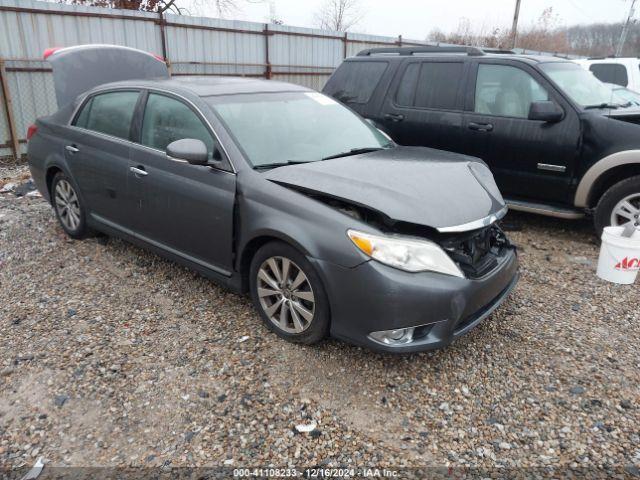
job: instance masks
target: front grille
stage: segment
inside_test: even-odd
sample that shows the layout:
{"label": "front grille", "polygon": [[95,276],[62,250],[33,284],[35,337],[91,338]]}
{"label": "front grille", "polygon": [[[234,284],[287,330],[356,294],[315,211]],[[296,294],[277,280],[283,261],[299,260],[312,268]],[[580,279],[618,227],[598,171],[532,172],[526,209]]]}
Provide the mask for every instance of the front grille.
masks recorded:
{"label": "front grille", "polygon": [[502,230],[495,224],[483,229],[451,235],[441,240],[440,245],[460,267],[468,278],[479,278],[495,269],[498,265],[498,259],[504,255],[507,249],[511,247],[510,243]]}

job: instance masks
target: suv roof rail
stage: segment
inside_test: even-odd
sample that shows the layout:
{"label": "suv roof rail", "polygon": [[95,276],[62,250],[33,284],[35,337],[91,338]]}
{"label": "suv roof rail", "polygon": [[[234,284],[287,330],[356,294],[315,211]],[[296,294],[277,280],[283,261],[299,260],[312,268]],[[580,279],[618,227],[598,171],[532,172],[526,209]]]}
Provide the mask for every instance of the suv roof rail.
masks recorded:
{"label": "suv roof rail", "polygon": [[441,53],[439,54],[453,53],[466,54],[470,56],[482,56],[488,53],[497,54],[514,54],[514,51],[495,48],[483,48],[468,46],[448,46],[426,45],[424,46],[398,47],[385,47],[366,49],[359,52],[356,56],[390,55],[407,56],[424,53]]}
{"label": "suv roof rail", "polygon": [[500,54],[515,55],[516,53],[515,51],[508,49],[496,48],[492,47],[484,48],[481,47],[481,49],[486,55],[487,53],[494,54]]}

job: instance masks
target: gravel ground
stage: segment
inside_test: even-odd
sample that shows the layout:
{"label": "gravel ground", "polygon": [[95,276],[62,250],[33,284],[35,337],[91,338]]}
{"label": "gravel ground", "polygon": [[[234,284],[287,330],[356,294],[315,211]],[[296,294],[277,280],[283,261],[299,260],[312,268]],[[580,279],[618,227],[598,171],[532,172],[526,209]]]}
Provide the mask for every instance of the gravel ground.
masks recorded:
{"label": "gravel ground", "polygon": [[[77,242],[65,237],[50,208],[42,199],[5,193],[0,198],[0,466],[15,469],[33,464],[38,456],[57,466],[388,466],[553,467],[559,470],[611,467],[636,476],[640,467],[640,336],[637,286],[613,286],[595,278],[598,248],[589,222],[574,222],[510,213],[506,222],[512,239],[520,248],[522,280],[510,299],[477,329],[444,350],[404,356],[381,355],[332,340],[310,347],[287,344],[263,327],[248,298],[229,293],[188,270],[121,241],[102,237]],[[0,189],[10,178],[25,182],[25,167],[0,170]],[[317,424],[310,433],[297,433],[296,424]]]}

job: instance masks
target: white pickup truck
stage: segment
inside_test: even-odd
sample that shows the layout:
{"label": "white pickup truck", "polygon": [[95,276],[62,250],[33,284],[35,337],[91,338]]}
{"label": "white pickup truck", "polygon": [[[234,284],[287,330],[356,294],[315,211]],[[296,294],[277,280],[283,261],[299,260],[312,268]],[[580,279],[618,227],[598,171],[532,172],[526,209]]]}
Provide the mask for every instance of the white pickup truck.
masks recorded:
{"label": "white pickup truck", "polygon": [[625,58],[617,57],[600,57],[577,60],[574,61],[590,71],[602,82],[616,84],[640,93],[640,59],[636,57],[629,57]]}

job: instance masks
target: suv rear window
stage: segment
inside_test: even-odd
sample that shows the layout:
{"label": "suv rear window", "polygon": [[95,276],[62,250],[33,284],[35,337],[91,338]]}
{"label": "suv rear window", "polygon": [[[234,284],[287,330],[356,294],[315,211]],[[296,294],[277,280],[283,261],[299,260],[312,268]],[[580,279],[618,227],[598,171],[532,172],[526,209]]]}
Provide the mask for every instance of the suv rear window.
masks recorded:
{"label": "suv rear window", "polygon": [[363,104],[369,101],[383,74],[387,67],[388,63],[376,61],[366,62],[350,62],[345,62],[336,70],[324,92],[344,103],[348,103]]}
{"label": "suv rear window", "polygon": [[456,110],[457,93],[462,80],[463,62],[425,62],[409,64],[403,75],[396,97],[396,104],[403,106],[411,106],[425,108]]}
{"label": "suv rear window", "polygon": [[624,65],[612,63],[601,63],[597,64],[591,64],[590,69],[599,80],[605,83],[611,83],[626,87],[628,84],[628,77],[626,68]]}

